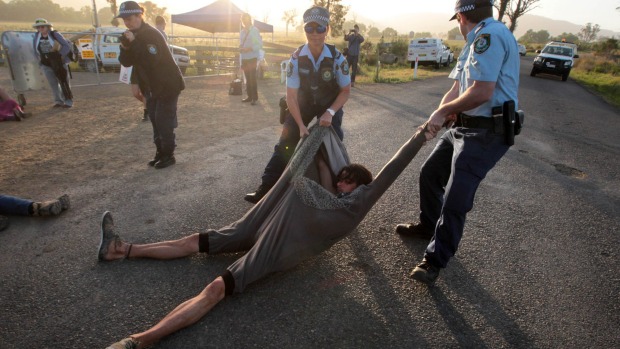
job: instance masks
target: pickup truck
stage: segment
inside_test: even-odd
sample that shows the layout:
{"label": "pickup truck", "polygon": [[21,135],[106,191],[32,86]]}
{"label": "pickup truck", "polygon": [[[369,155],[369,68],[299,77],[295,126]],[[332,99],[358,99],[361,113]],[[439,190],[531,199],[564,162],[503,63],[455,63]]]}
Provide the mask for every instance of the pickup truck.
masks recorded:
{"label": "pickup truck", "polygon": [[[98,27],[95,31],[72,37],[71,39],[75,44],[79,46],[81,42],[79,39],[91,39],[92,43],[91,47],[97,57],[97,63],[92,59],[82,59],[80,54],[78,61],[81,68],[94,73],[98,67],[108,71],[117,71],[121,68],[118,59],[120,52],[120,37],[125,30],[117,27]],[[169,45],[174,59],[183,74],[189,65],[190,59],[187,49],[173,45]],[[78,46],[80,53],[82,51]]]}
{"label": "pickup truck", "polygon": [[569,75],[574,63],[574,59],[579,58],[577,51],[577,45],[573,43],[552,41],[546,44],[542,50],[537,50],[538,55],[534,60],[530,76],[535,76],[540,73],[556,75],[561,77],[562,81],[567,81]]}
{"label": "pickup truck", "polygon": [[454,58],[453,54],[449,47],[443,43],[442,39],[436,38],[418,38],[410,41],[408,49],[407,59],[411,64],[411,68],[414,68],[416,57],[418,60],[418,65],[434,65],[437,69],[442,65],[446,67],[453,62]]}

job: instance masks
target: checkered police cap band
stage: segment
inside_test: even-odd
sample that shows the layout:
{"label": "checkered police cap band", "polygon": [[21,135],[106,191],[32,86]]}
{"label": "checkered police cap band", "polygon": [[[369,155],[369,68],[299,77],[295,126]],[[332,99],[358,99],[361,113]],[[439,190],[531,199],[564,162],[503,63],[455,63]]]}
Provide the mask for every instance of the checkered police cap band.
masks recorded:
{"label": "checkered police cap band", "polygon": [[319,7],[313,7],[305,12],[303,17],[304,23],[314,22],[320,25],[327,26],[329,22],[329,12],[325,8]]}
{"label": "checkered police cap band", "polygon": [[143,13],[143,9],[139,6],[139,4],[133,1],[128,1],[124,2],[120,5],[118,14],[117,19],[118,17],[125,18],[123,17],[128,17],[135,14],[141,14]]}
{"label": "checkered police cap band", "polygon": [[493,6],[494,1],[492,0],[460,0],[456,2],[455,13],[459,13],[471,11],[476,9],[477,8],[488,7]]}

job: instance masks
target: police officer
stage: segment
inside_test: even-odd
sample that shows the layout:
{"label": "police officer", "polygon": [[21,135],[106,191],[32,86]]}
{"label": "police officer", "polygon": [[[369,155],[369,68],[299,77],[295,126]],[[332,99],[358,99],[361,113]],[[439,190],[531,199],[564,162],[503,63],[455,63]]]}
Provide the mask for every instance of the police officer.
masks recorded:
{"label": "police officer", "polygon": [[147,164],[159,169],[175,164],[174,150],[176,146],[174,129],[177,125],[177,104],[180,93],[185,87],[182,75],[174,60],[166,42],[161,33],[144,21],[143,14],[145,10],[133,1],[127,1],[120,4],[118,18],[122,18],[127,29],[121,38],[121,50],[119,58],[120,63],[125,67],[134,66],[139,86],[145,97],[150,121],[153,127],[153,136],[156,147],[156,156]]}
{"label": "police officer", "polygon": [[472,209],[475,193],[481,181],[507,151],[509,147],[505,140],[502,115],[496,116],[498,107],[510,100],[514,101],[516,109],[519,78],[519,59],[517,41],[504,24],[492,18],[493,0],[457,0],[454,14],[451,20],[457,20],[462,34],[467,41],[455,67],[449,77],[455,80],[453,86],[444,96],[437,110],[433,112],[428,121],[428,128],[432,136],[436,136],[440,129],[447,123],[454,126],[445,132],[422,167],[419,180],[420,192],[420,209],[419,222],[415,224],[400,224],[395,228],[399,234],[431,239],[422,262],[413,269],[410,276],[414,279],[426,283],[433,283],[437,277],[441,268],[445,268],[449,260],[455,253],[462,236],[467,213]]}
{"label": "police officer", "polygon": [[341,128],[343,113],[342,107],[349,98],[350,86],[349,66],[343,55],[332,45],[324,44],[329,28],[329,13],[325,8],[315,6],[305,11],[303,17],[307,43],[298,48],[292,55],[287,67],[287,89],[286,98],[289,114],[286,118],[280,139],[274,148],[274,152],[262,175],[262,183],[256,191],[245,196],[245,200],[254,203],[258,202],[273,186],[283,172],[300,138],[308,135],[307,126],[314,117],[318,118],[321,126],[332,126],[339,137],[343,140],[343,132]]}

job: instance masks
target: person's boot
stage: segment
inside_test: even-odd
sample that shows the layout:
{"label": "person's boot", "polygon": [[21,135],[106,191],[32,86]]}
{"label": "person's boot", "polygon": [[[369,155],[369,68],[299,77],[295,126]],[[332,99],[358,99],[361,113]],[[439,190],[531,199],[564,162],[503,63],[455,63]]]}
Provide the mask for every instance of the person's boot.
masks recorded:
{"label": "person's boot", "polygon": [[155,155],[154,158],[147,163],[149,167],[150,166],[152,167],[161,159],[162,155],[161,152],[158,150],[157,150]]}
{"label": "person's boot", "polygon": [[247,201],[251,203],[255,204],[263,198],[271,188],[272,186],[264,184],[261,184],[257,189],[255,192],[246,194],[244,198]]}
{"label": "person's boot", "polygon": [[165,168],[175,164],[176,160],[173,154],[162,154],[160,158],[153,166],[157,169]]}
{"label": "person's boot", "polygon": [[419,281],[428,285],[432,285],[438,277],[441,268],[435,266],[429,262],[425,257],[420,263],[414,268],[410,274],[410,277],[415,280]]}
{"label": "person's boot", "polygon": [[33,216],[51,216],[60,214],[62,211],[62,203],[58,200],[49,200],[51,201],[37,202],[32,203]]}
{"label": "person's boot", "polygon": [[416,223],[397,224],[395,231],[402,236],[418,238],[429,239],[434,236],[434,229],[424,224],[420,222]]}
{"label": "person's boot", "polygon": [[63,195],[57,199],[61,204],[62,211],[68,210],[70,207],[70,200],[69,195],[65,194]]}

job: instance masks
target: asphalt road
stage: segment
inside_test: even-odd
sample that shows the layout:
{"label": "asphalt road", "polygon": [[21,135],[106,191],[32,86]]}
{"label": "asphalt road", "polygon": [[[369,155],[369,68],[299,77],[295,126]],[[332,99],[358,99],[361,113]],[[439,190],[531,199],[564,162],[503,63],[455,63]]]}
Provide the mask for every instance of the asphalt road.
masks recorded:
{"label": "asphalt road", "polygon": [[[429,142],[366,218],[357,231],[325,253],[287,272],[273,275],[249,287],[245,293],[228,298],[195,325],[166,338],[156,347],[160,348],[620,348],[620,267],[618,249],[620,242],[620,146],[618,142],[620,112],[574,82],[547,76],[529,77],[531,57],[522,58],[520,108],[526,111],[525,127],[515,145],[482,182],[458,252],[433,288],[418,284],[408,278],[409,271],[422,257],[427,241],[402,239],[393,232],[395,224],[413,220],[418,211],[418,170],[436,142]],[[84,201],[65,219],[52,220],[41,235],[41,221],[17,220],[18,231],[0,234],[0,348],[101,348],[130,334],[150,327],[182,301],[196,294],[239,255],[199,256],[173,261],[136,260],[97,264],[98,224],[102,211],[110,209],[124,238],[138,243],[175,238],[210,227],[220,227],[240,217],[249,207],[241,197],[254,189],[275,141],[278,126],[268,126],[184,156],[184,171],[172,171],[151,181],[128,174],[78,183],[72,192],[74,202]],[[345,109],[345,142],[353,161],[366,164],[375,174],[433,110],[451,83],[446,77],[395,85],[363,85],[355,89]]]}

